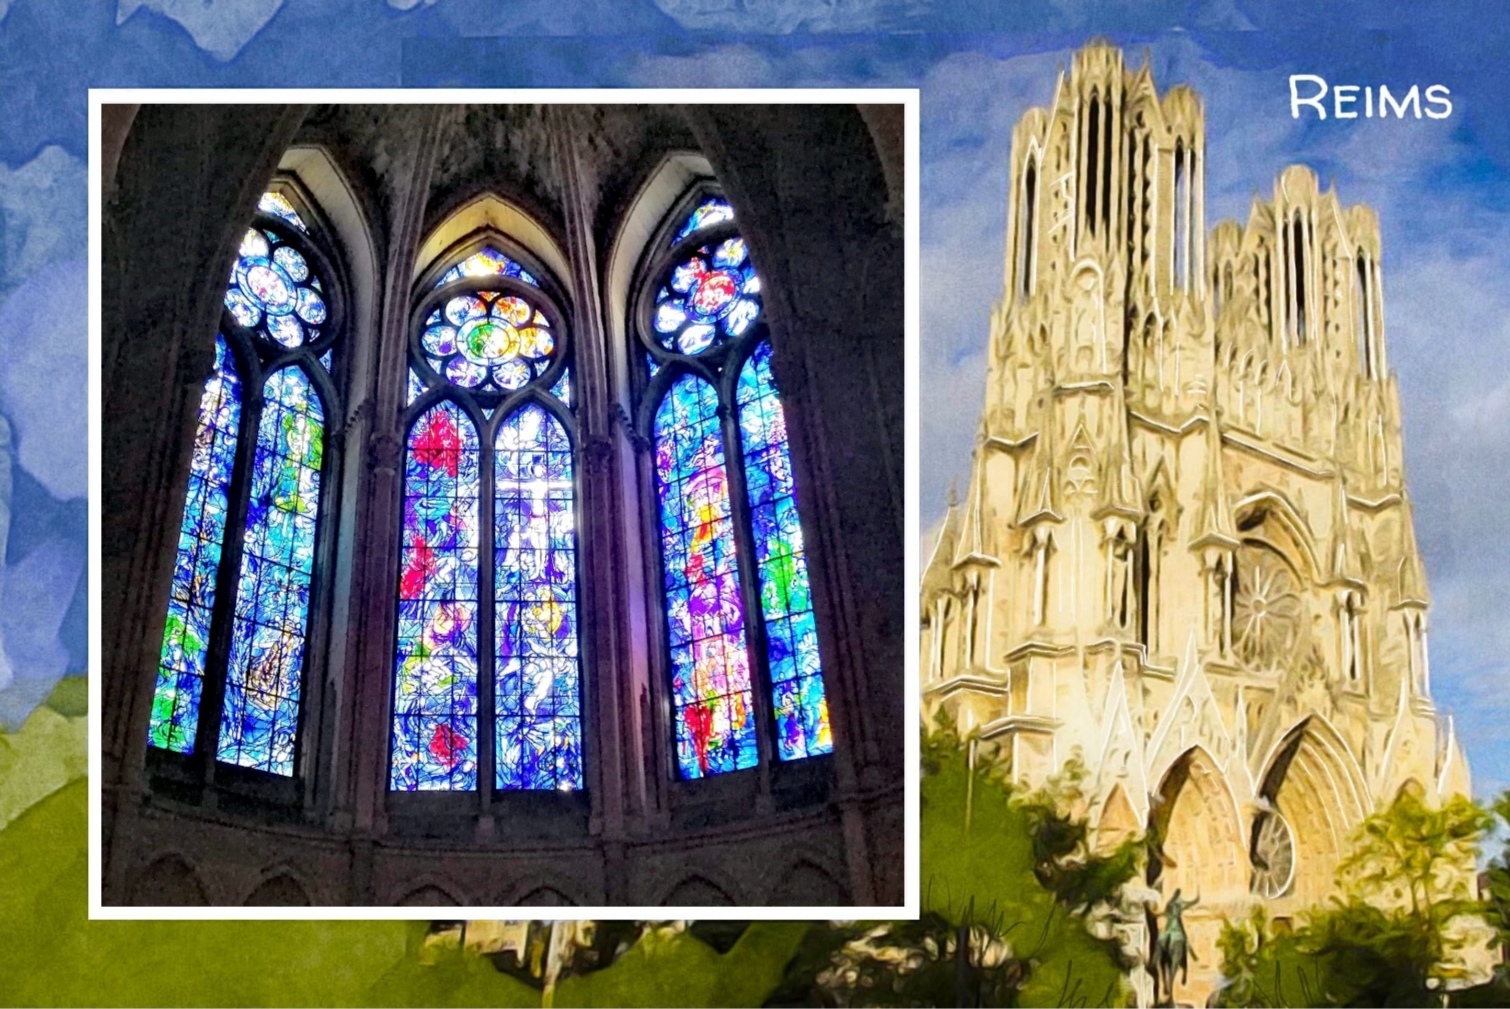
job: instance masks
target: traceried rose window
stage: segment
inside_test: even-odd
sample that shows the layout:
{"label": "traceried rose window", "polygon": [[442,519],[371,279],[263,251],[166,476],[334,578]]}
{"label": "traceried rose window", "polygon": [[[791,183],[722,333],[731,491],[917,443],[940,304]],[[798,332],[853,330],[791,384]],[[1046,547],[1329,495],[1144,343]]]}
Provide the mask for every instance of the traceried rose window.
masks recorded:
{"label": "traceried rose window", "polygon": [[1247,664],[1267,668],[1277,666],[1293,655],[1302,629],[1303,605],[1298,577],[1290,566],[1277,552],[1263,545],[1248,542],[1239,551],[1237,556],[1233,630],[1237,653]]}

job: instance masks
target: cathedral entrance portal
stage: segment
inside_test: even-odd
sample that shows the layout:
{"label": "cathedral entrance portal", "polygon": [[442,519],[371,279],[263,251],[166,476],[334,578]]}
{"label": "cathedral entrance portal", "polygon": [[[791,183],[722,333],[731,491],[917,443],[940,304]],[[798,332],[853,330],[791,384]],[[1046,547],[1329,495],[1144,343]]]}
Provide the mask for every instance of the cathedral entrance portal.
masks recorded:
{"label": "cathedral entrance portal", "polygon": [[1175,1004],[1202,1005],[1219,978],[1220,964],[1216,944],[1224,917],[1238,917],[1246,905],[1248,865],[1235,801],[1219,769],[1206,751],[1198,747],[1186,751],[1170,768],[1155,795],[1149,826],[1152,845],[1148,870],[1148,885],[1161,893],[1158,922],[1163,927],[1167,905],[1177,890],[1189,905],[1182,916],[1189,949],[1188,977],[1174,979]]}

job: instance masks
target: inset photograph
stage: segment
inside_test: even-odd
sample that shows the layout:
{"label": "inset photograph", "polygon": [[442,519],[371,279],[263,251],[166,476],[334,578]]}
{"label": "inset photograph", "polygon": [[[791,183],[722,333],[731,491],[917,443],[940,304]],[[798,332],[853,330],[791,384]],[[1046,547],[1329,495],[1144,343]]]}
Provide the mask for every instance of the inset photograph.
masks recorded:
{"label": "inset photograph", "polygon": [[907,911],[910,694],[904,671],[904,189],[917,103],[884,91],[868,104],[750,92],[754,104],[683,104],[699,93],[668,92],[657,103],[251,104],[238,92],[128,104],[97,91],[100,235],[102,701],[95,716],[99,916],[193,916],[207,908],[359,908],[429,919],[429,906],[578,908],[552,917],[795,917]]}

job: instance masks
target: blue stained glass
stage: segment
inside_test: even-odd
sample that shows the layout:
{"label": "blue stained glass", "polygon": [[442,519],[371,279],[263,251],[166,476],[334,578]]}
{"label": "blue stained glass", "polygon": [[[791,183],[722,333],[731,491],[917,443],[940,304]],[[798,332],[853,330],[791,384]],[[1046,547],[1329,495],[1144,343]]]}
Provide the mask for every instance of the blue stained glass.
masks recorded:
{"label": "blue stained glass", "polygon": [[420,417],[411,430],[406,457],[390,787],[394,790],[469,790],[477,788],[478,592],[480,451],[476,427],[457,404],[443,400]]}
{"label": "blue stained glass", "polygon": [[758,318],[761,308],[759,280],[742,237],[735,236],[701,247],[671,268],[657,294],[653,322],[656,337],[666,349],[694,356],[740,335]]}
{"label": "blue stained glass", "polygon": [[733,209],[724,198],[714,197],[705,200],[691,213],[670,243],[674,245],[692,232],[734,219]]}
{"label": "blue stained glass", "polygon": [[202,393],[192,458],[148,734],[150,745],[187,754],[194,750],[216,584],[224,537],[241,411],[241,389],[234,362],[223,336],[216,336],[215,368]]}
{"label": "blue stained glass", "polygon": [[304,371],[291,366],[273,373],[262,386],[264,399],[252,468],[250,492],[217,753],[219,760],[282,775],[292,775],[315,549],[324,443],[324,408]]}
{"label": "blue stained glass", "polygon": [[296,347],[319,337],[318,325],[325,321],[327,313],[319,282],[302,254],[288,244],[273,230],[254,227],[245,232],[224,300],[226,307],[239,324],[282,346]]}
{"label": "blue stained glass", "polygon": [[496,248],[489,246],[466,258],[446,272],[436,284],[437,288],[454,281],[467,277],[501,276],[515,278],[530,285],[539,286],[537,279],[516,262]]}
{"label": "blue stained glass", "polygon": [[570,368],[565,368],[550,393],[563,403],[568,409],[574,408],[572,378]]}
{"label": "blue stained glass", "polygon": [[783,761],[832,752],[832,736],[818,649],[817,635],[783,410],[770,370],[771,346],[762,341],[740,371],[736,397],[759,582],[776,721],[778,754]]}
{"label": "blue stained glass", "polygon": [[576,789],[582,787],[582,732],[579,680],[574,489],[572,447],[561,422],[540,406],[529,404],[507,417],[499,426],[495,448],[496,503],[495,552],[497,664],[495,687],[496,782],[500,789]]}
{"label": "blue stained glass", "polygon": [[307,233],[308,229],[288,199],[277,192],[265,192],[258,202],[258,211],[279,217],[302,232]]}
{"label": "blue stained glass", "polygon": [[657,483],[661,522],[665,604],[672,670],[678,765],[684,777],[694,778],[755,766],[758,760],[750,669],[734,542],[728,483],[716,390],[704,380],[689,374],[673,384],[657,409],[654,426]]}
{"label": "blue stained glass", "polygon": [[415,370],[410,369],[408,377],[406,405],[411,405],[424,393],[426,388],[423,381]]}

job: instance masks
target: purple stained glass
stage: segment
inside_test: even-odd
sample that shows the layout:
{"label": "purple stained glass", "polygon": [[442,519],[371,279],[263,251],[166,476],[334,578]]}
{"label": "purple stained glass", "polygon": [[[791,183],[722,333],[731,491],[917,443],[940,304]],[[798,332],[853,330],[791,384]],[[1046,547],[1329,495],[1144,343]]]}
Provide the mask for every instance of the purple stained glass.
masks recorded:
{"label": "purple stained glass", "polygon": [[292,775],[315,553],[324,444],[324,415],[320,399],[307,375],[295,366],[275,371],[265,382],[253,466],[216,759],[285,776]]}
{"label": "purple stained glass", "polygon": [[701,202],[691,213],[670,243],[674,245],[679,241],[695,231],[734,219],[733,209],[725,199],[718,197],[711,197]]}
{"label": "purple stained glass", "polygon": [[717,243],[703,246],[670,268],[657,295],[651,322],[656,336],[665,349],[688,355],[696,355],[742,335],[757,318],[761,309],[760,283],[742,238],[734,236]]}
{"label": "purple stained glass", "polygon": [[215,367],[201,397],[186,498],[149,725],[149,742],[152,746],[188,754],[194,751],[216,585],[224,538],[241,412],[241,391],[235,363],[223,336],[216,336]]}
{"label": "purple stained glass", "polygon": [[436,284],[437,288],[460,279],[474,277],[501,276],[515,278],[530,285],[539,286],[537,279],[512,259],[494,247],[488,246],[461,261],[445,273]]}
{"label": "purple stained glass", "polygon": [[560,421],[542,407],[530,403],[507,417],[499,426],[495,448],[495,553],[497,666],[495,680],[496,783],[500,789],[577,789],[583,787],[582,734],[579,676],[575,505],[572,446]]}
{"label": "purple stained glass", "polygon": [[783,410],[770,370],[770,344],[761,342],[740,371],[736,397],[747,488],[776,721],[778,755],[783,761],[832,752],[832,737],[818,648],[816,628]]}
{"label": "purple stained glass", "polygon": [[758,758],[744,609],[740,594],[727,475],[716,391],[710,383],[689,374],[672,385],[657,410],[654,426],[657,484],[660,507],[665,604],[671,662],[678,765],[684,777],[694,778],[756,766]]}
{"label": "purple stained glass", "polygon": [[471,790],[477,787],[478,672],[479,442],[474,424],[457,404],[445,400],[425,412],[411,428],[406,457],[390,788],[399,791],[432,790]]}

